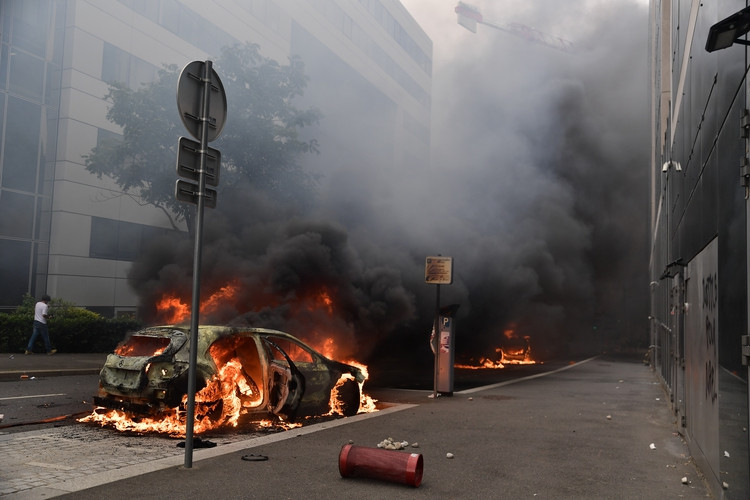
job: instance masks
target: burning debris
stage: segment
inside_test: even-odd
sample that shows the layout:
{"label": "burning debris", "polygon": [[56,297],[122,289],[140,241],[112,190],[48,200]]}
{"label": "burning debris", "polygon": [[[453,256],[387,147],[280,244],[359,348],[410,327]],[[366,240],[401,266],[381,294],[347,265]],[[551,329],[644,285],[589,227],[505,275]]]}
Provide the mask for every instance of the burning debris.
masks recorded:
{"label": "burning debris", "polygon": [[504,338],[503,346],[494,349],[494,355],[490,357],[480,357],[476,360],[472,359],[465,363],[457,363],[454,368],[467,369],[501,369],[510,364],[535,364],[538,362],[531,357],[531,339],[529,335],[520,336],[512,329],[508,329],[503,332]]}
{"label": "burning debris", "polygon": [[[375,400],[363,393],[363,385],[368,376],[365,365],[347,364],[329,359],[298,339],[286,333],[265,329],[203,326],[199,330],[197,361],[197,386],[194,431],[198,434],[219,428],[236,427],[242,422],[253,422],[261,427],[292,428],[301,425],[297,419],[321,416],[348,416],[363,412],[376,411]],[[189,356],[188,327],[166,326],[148,328],[132,335],[109,356],[101,372],[99,395],[93,399],[99,407],[90,415],[78,421],[111,426],[121,431],[161,433],[181,437],[185,434],[185,410],[187,399],[187,379]]]}

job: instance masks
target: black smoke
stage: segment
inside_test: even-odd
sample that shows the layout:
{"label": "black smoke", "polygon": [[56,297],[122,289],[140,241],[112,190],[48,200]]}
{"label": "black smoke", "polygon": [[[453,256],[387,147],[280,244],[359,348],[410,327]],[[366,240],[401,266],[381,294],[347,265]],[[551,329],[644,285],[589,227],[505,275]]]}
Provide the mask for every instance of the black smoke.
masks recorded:
{"label": "black smoke", "polygon": [[[369,127],[365,153],[323,170],[318,205],[304,213],[279,204],[248,186],[220,193],[219,207],[206,213],[202,268],[202,297],[235,280],[240,284],[238,296],[201,321],[232,322],[283,329],[315,343],[319,336],[334,335],[342,354],[375,363],[409,359],[423,363],[432,359],[427,341],[435,307],[435,287],[424,283],[424,258],[437,253],[455,258],[454,284],[441,287],[441,303],[459,305],[456,327],[458,357],[485,356],[503,341],[506,329],[531,337],[533,351],[541,356],[568,355],[647,343],[648,139],[647,10],[638,3],[604,2],[567,2],[556,8],[519,10],[519,23],[543,11],[543,24],[534,27],[573,40],[577,51],[566,54],[482,27],[449,47],[436,45],[433,91],[432,166],[411,170],[374,157],[379,139]],[[129,279],[141,298],[143,319],[157,321],[154,303],[165,293],[179,291],[189,304],[192,279],[192,241],[157,240],[133,268]],[[333,84],[316,82],[315,59],[304,60],[314,76],[309,86]],[[331,307],[320,301],[322,291],[331,299]],[[353,107],[367,104],[347,95]],[[437,57],[440,50],[450,50],[453,56]],[[314,102],[326,114],[328,103]]]}

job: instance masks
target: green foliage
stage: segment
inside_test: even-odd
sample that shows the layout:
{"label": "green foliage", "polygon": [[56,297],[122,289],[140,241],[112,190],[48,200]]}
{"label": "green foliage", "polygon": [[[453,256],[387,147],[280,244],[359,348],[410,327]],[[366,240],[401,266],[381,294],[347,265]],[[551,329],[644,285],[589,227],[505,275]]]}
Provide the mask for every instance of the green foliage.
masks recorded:
{"label": "green foliage", "polygon": [[[48,321],[51,343],[61,352],[71,352],[78,353],[91,352],[95,353],[110,352],[124,339],[127,333],[139,329],[140,323],[132,319],[109,319],[60,299],[54,299],[49,303],[52,316]],[[35,299],[27,294],[18,308],[10,313],[0,314],[0,352],[18,353],[23,352],[32,333]],[[37,351],[42,352],[43,346],[40,338],[37,344]]]}
{"label": "green foliage", "polygon": [[[220,139],[210,145],[222,152],[221,189],[228,188],[241,181],[279,197],[300,200],[314,191],[315,179],[304,172],[297,162],[301,154],[318,151],[316,140],[304,141],[299,138],[299,128],[318,122],[320,114],[316,109],[299,110],[292,101],[303,93],[307,80],[302,62],[293,57],[287,66],[261,56],[257,44],[245,44],[225,48],[214,66],[224,85],[228,103],[227,120]],[[136,90],[119,83],[111,84],[106,98],[112,103],[106,117],[123,129],[122,139],[103,140],[84,158],[87,170],[97,175],[110,177],[126,192],[142,203],[154,205],[164,210],[176,228],[176,222],[187,220],[189,229],[195,207],[174,199],[175,168],[178,136],[188,135],[180,119],[176,104],[176,89],[180,70],[172,64],[160,71],[157,80]]]}

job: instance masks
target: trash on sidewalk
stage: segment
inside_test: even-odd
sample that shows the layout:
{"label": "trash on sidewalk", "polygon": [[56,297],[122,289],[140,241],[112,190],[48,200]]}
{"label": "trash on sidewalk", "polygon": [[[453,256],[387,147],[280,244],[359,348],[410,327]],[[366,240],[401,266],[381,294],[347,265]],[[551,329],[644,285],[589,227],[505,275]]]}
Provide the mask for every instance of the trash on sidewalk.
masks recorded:
{"label": "trash on sidewalk", "polygon": [[[199,437],[193,437],[193,448],[197,449],[198,448],[211,448],[216,446],[216,443],[208,440],[204,440]],[[186,442],[182,441],[177,444],[177,447],[182,448],[186,447]]]}
{"label": "trash on sidewalk", "polygon": [[651,450],[655,450],[656,448],[655,444],[653,443],[652,442],[649,446]]}
{"label": "trash on sidewalk", "polygon": [[406,441],[399,441],[395,440],[391,437],[388,438],[378,443],[377,447],[388,450],[398,450],[403,449],[409,446],[409,443]]}
{"label": "trash on sidewalk", "polygon": [[423,472],[423,458],[421,454],[403,452],[378,448],[371,448],[347,444],[342,447],[339,456],[339,470],[342,477],[364,477],[405,484],[418,488],[421,483]]}

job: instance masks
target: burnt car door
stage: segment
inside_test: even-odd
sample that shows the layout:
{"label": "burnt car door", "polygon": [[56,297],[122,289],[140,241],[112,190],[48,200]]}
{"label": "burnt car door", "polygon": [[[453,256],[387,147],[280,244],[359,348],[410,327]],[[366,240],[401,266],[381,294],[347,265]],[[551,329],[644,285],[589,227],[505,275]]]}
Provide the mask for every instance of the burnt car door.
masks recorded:
{"label": "burnt car door", "polygon": [[274,414],[285,416],[291,421],[295,418],[305,390],[305,378],[285,351],[273,339],[266,337],[261,338],[269,358],[268,362],[270,372],[268,377],[269,411]]}
{"label": "burnt car door", "polygon": [[303,416],[323,415],[330,411],[331,390],[336,383],[341,373],[325,363],[320,355],[302,343],[290,337],[274,337],[272,342],[285,356],[304,381],[304,391],[296,409],[296,416]]}

